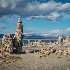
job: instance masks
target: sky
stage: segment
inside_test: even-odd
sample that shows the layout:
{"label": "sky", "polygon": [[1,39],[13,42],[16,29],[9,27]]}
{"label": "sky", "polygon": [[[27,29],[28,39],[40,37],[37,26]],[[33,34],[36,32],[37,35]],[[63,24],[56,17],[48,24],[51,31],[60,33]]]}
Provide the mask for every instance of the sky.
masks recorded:
{"label": "sky", "polygon": [[69,36],[70,34],[70,0],[0,0],[0,34],[14,34],[16,30],[17,22],[18,18],[21,18],[24,27],[23,28],[24,34],[37,34],[45,36],[58,36],[60,33],[60,35]]}

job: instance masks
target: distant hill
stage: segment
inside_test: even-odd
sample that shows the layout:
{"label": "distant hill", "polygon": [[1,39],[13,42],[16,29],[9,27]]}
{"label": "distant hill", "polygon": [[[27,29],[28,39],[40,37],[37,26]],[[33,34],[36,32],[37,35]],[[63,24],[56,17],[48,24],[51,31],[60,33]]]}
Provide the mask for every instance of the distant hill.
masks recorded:
{"label": "distant hill", "polygon": [[[24,39],[57,39],[59,37],[55,36],[43,36],[35,34],[31,34],[27,35],[24,35]],[[3,38],[4,34],[0,34],[0,38]],[[64,39],[67,37],[63,36],[63,40]],[[12,34],[12,37],[14,37],[14,34]]]}
{"label": "distant hill", "polygon": [[29,34],[31,35],[24,35],[24,39],[57,39],[59,37],[51,36],[46,37],[48,36],[44,36],[33,34]]}

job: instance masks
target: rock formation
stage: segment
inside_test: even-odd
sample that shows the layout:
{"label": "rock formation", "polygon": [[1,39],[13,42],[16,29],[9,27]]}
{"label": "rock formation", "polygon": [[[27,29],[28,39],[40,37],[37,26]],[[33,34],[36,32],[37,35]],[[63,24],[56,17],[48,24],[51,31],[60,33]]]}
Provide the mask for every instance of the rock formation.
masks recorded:
{"label": "rock formation", "polygon": [[18,53],[22,52],[22,48],[23,44],[22,42],[23,36],[23,27],[21,19],[18,19],[18,21],[16,31],[14,37],[14,39],[11,34],[7,35],[4,35],[2,39],[2,43],[0,43],[0,52],[2,53],[6,52],[11,53]]}
{"label": "rock formation", "polygon": [[61,43],[63,42],[63,39],[61,35],[59,35],[58,38],[58,42]]}
{"label": "rock formation", "polygon": [[7,35],[4,35],[2,39],[2,44],[4,44],[4,48],[5,47],[7,52],[11,53],[13,50],[13,39],[11,34]]}
{"label": "rock formation", "polygon": [[19,53],[22,51],[22,47],[23,45],[22,41],[23,37],[23,27],[21,19],[19,17],[16,30],[14,38],[14,47],[16,48],[16,52]]}

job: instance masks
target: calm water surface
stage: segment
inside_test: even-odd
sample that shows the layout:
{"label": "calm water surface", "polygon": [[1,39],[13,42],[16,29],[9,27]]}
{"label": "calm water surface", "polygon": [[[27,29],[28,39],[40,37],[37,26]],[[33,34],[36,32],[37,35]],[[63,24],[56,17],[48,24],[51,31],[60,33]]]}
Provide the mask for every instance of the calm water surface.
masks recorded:
{"label": "calm water surface", "polygon": [[[44,39],[38,39],[36,40],[41,40],[41,42],[48,42],[53,41],[51,42],[56,42],[58,40],[48,39],[50,40]],[[28,40],[30,40],[30,42],[33,42],[37,39],[23,39],[23,41],[24,45],[28,44]],[[0,39],[0,43],[2,41],[1,37]]]}

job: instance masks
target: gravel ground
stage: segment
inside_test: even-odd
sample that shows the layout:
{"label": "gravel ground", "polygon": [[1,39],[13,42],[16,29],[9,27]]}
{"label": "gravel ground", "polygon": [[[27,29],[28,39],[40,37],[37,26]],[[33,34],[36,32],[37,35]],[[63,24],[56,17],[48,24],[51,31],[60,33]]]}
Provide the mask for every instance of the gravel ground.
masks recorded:
{"label": "gravel ground", "polygon": [[[30,53],[28,54],[19,54],[18,56],[22,58],[23,59],[18,59],[17,61],[11,62],[9,60],[5,62],[6,61],[3,62],[1,58],[0,61],[0,70],[70,70],[70,56],[65,57],[67,56],[61,56],[61,58],[58,58],[58,56],[54,54],[49,55],[48,57],[44,57],[40,58],[38,54],[34,53]],[[15,56],[17,56],[16,54]]]}

